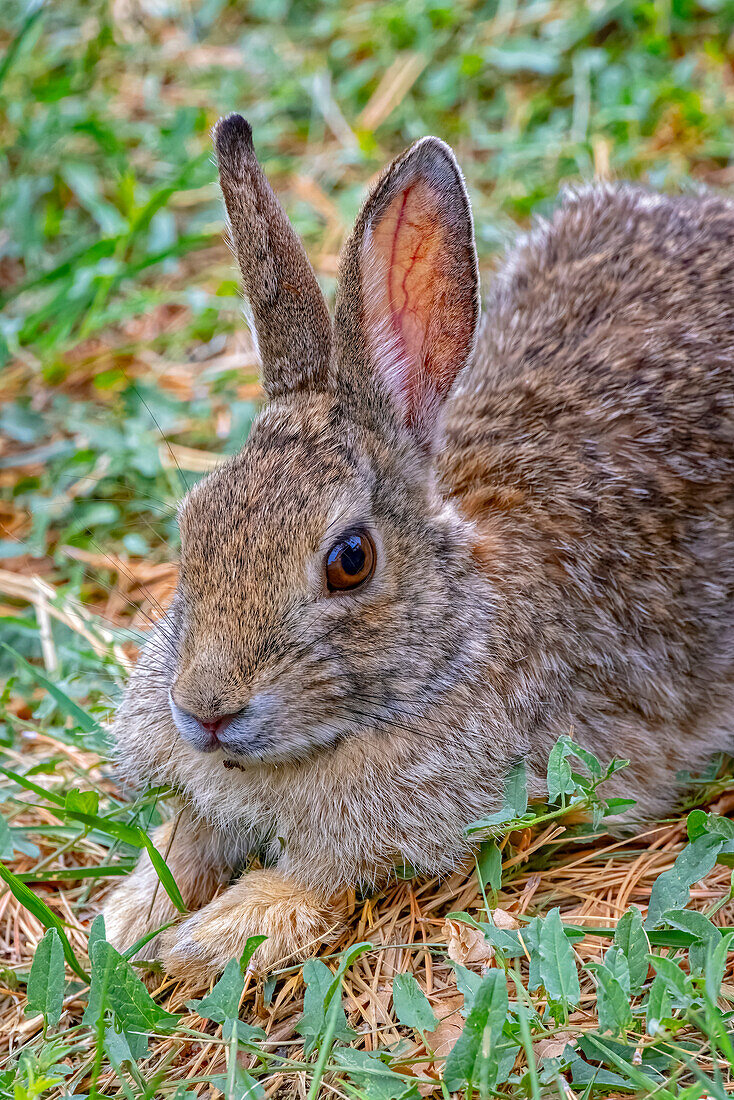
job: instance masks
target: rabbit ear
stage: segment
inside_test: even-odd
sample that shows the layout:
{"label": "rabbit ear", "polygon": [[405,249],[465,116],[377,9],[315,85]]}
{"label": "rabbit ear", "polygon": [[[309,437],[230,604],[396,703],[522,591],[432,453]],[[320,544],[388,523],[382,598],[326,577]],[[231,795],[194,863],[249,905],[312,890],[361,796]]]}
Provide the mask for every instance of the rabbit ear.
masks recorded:
{"label": "rabbit ear", "polygon": [[457,374],[472,352],[479,313],[479,280],[470,204],[460,170],[449,147],[436,138],[428,137],[417,142],[388,167],[365,204],[342,259],[336,311],[335,336],[340,381],[347,390],[364,394],[364,374],[388,395],[402,420],[425,445],[429,445],[440,407]]}
{"label": "rabbit ear", "polygon": [[213,136],[221,185],[227,211],[234,250],[241,270],[245,294],[249,300],[262,364],[263,384],[269,397],[297,390],[326,388],[331,351],[331,324],[326,304],[301,242],[294,231],[259,165],[254,152],[251,127],[241,115],[231,114],[216,123]]}

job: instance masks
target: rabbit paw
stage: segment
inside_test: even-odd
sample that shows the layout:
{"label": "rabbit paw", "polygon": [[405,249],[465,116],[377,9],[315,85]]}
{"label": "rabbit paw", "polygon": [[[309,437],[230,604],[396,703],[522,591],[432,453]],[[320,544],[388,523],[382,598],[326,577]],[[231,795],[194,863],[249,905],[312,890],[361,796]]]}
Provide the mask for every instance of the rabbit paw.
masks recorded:
{"label": "rabbit paw", "polygon": [[[189,809],[181,808],[177,815],[157,828],[152,837],[154,844],[165,857],[179,887],[185,905],[191,910],[198,910],[213,898],[218,887],[229,879],[235,854],[226,837],[221,837],[202,821],[192,819]],[[119,950],[125,950],[147,934],[179,918],[180,914],[161,883],[147,852],[143,852],[133,872],[116,887],[105,901],[103,914],[107,939]],[[159,957],[161,937],[157,935],[136,954],[135,959],[155,959]]]}
{"label": "rabbit paw", "polygon": [[[175,919],[179,913],[160,884],[131,876],[111,893],[104,906],[105,934],[108,941],[120,951],[124,951],[148,933]],[[134,959],[156,959],[161,937],[157,936],[142,947]]]}
{"label": "rabbit paw", "polygon": [[277,871],[255,871],[247,874],[202,909],[162,935],[160,955],[166,973],[198,985],[206,985],[223,970],[229,960],[241,955],[250,936],[263,935],[269,937],[258,948],[253,959],[253,968],[262,971],[281,965],[295,956],[314,953],[322,942],[336,938],[343,924],[340,908],[332,899],[328,901]]}

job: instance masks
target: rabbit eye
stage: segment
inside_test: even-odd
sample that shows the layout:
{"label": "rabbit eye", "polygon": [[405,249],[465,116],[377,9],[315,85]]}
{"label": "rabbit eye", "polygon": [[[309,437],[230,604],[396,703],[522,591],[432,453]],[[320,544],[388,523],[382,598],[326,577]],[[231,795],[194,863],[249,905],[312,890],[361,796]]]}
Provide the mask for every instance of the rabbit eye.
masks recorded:
{"label": "rabbit eye", "polygon": [[376,555],[374,544],[369,535],[364,530],[356,530],[343,535],[332,547],[326,556],[325,565],[327,587],[331,593],[354,589],[369,579],[374,571]]}

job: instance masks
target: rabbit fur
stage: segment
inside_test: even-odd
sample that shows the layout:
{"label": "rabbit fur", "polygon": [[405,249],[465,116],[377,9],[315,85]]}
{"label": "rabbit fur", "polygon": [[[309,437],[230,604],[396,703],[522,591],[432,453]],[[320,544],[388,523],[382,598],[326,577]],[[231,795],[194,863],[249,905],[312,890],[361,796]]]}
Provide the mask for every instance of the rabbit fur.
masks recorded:
{"label": "rabbit fur", "polygon": [[[343,253],[333,326],[307,258],[256,161],[249,124],[235,114],[217,123],[215,142],[232,237],[259,346],[267,401],[242,451],[193,488],[181,506],[182,563],[176,596],[142,652],[114,725],[119,768],[131,783],[171,784],[179,798],[178,816],[155,834],[193,914],[161,935],[154,945],[169,973],[209,981],[255,932],[269,935],[255,959],[262,968],[311,949],[338,932],[348,886],[383,883],[403,861],[427,875],[446,873],[468,854],[463,826],[500,806],[505,775],[515,760],[525,760],[531,795],[542,797],[548,752],[561,733],[570,732],[601,759],[629,758],[633,764],[609,781],[610,794],[636,799],[633,820],[648,820],[669,810],[677,797],[676,774],[731,746],[734,720],[734,204],[712,194],[665,196],[631,185],[595,185],[567,192],[555,213],[519,241],[494,279],[479,324],[479,286],[469,199],[451,150],[434,137],[420,140],[388,167],[367,200]],[[109,939],[125,946],[176,915],[145,854],[135,872],[112,893],[105,908]],[[373,578],[354,592],[325,593],[323,557],[343,532],[355,527],[369,530],[377,554]],[[199,723],[235,714],[212,752]],[[253,849],[265,850],[272,866],[231,880]]]}

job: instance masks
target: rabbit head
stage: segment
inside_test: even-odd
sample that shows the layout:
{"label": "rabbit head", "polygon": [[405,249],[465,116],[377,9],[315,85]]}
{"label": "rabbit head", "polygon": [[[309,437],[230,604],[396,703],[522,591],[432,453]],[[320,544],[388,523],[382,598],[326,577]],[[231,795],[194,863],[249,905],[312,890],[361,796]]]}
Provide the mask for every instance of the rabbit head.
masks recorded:
{"label": "rabbit head", "polygon": [[478,273],[469,200],[452,152],[436,138],[421,139],[388,167],[367,199],[342,255],[334,326],[306,255],[255,158],[250,126],[233,114],[217,123],[215,145],[230,228],[262,361],[263,384],[268,400],[241,452],[200,483],[187,496],[179,512],[182,542],[180,580],[169,620],[177,642],[169,699],[180,736],[203,751],[221,750],[244,761],[275,763],[303,758],[365,728],[398,727],[460,679],[472,642],[467,625],[475,574],[467,525],[439,496],[432,471],[442,403],[473,348],[479,313]]}

